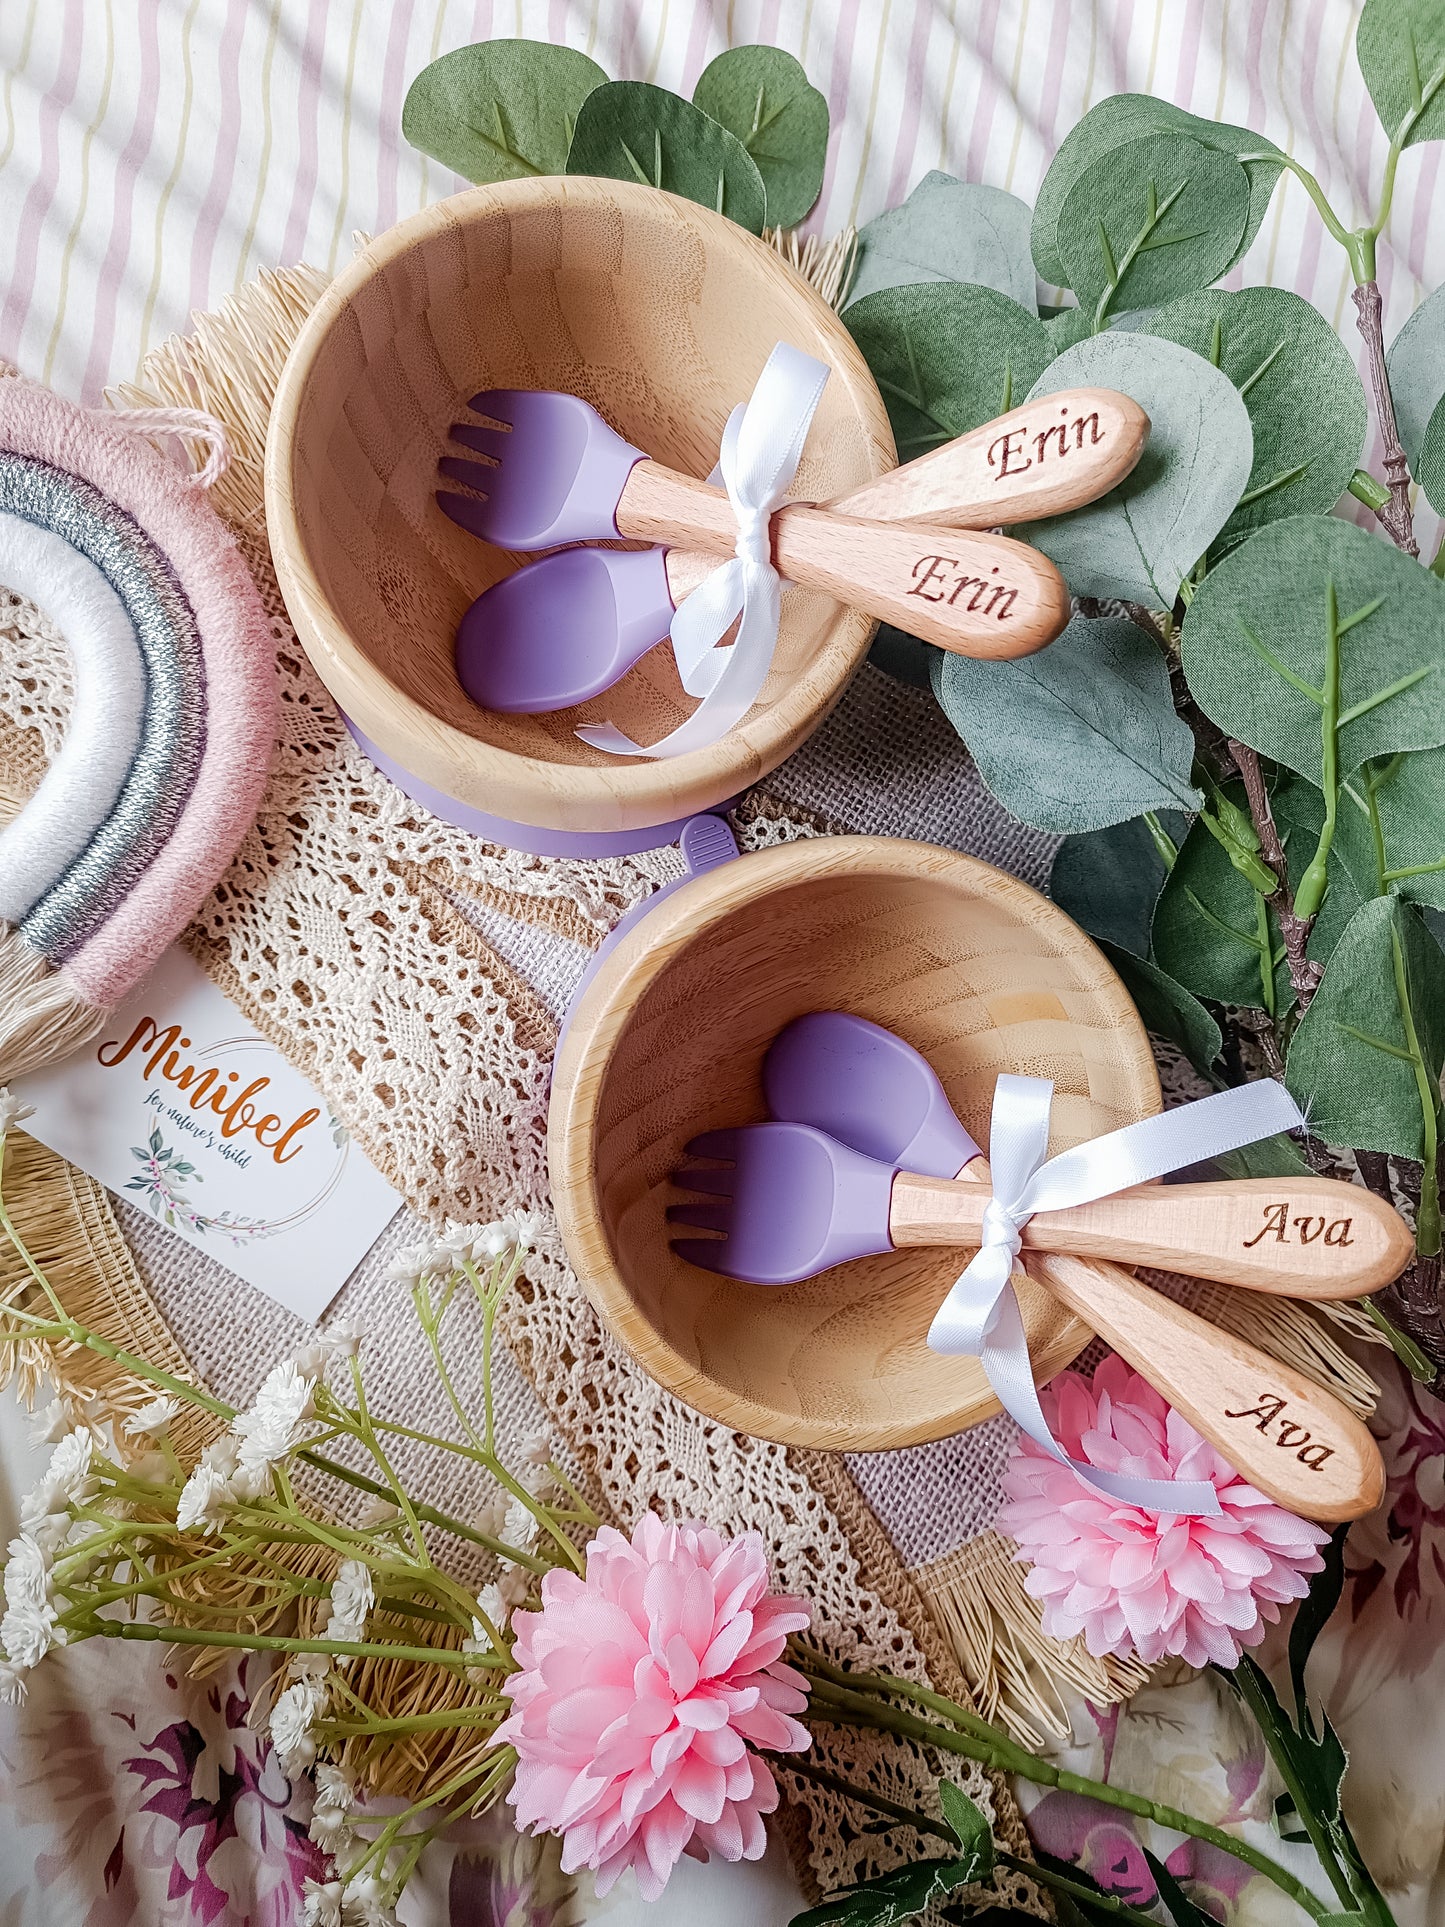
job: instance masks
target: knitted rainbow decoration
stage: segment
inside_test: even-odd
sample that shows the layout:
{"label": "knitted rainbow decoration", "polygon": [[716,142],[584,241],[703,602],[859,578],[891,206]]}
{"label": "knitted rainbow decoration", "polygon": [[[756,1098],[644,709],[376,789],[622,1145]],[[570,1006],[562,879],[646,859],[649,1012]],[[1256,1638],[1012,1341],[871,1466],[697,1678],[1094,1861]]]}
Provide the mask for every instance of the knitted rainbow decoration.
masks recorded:
{"label": "knitted rainbow decoration", "polygon": [[230,862],[256,815],[277,735],[277,697],[272,640],[259,596],[234,542],[195,482],[125,420],[75,406],[7,371],[0,378],[0,581],[44,609],[65,638],[74,665],[75,697],[63,745],[33,796],[0,833],[0,1082],[54,1060],[86,1041],[187,925]]}

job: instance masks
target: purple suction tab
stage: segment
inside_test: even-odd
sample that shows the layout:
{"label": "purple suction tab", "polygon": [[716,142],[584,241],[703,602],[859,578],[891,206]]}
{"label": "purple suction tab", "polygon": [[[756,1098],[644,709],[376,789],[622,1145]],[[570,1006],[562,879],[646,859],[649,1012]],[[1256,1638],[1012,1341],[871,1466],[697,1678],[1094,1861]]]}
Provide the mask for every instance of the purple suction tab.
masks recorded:
{"label": "purple suction tab", "polygon": [[902,1039],[875,1023],[846,1012],[808,1013],[789,1024],[771,1044],[763,1065],[764,1091],[772,1116],[814,1125],[852,1148],[893,1168],[941,1178],[953,1178],[981,1150],[957,1118],[935,1073],[922,1055]]}
{"label": "purple suction tab", "polygon": [[524,551],[619,536],[614,514],[629,472],[645,454],[618,435],[591,405],[577,397],[545,391],[492,390],[479,393],[468,404],[474,411],[510,425],[509,430],[477,428],[464,439],[493,457],[498,465],[480,485],[488,489],[484,512],[471,525],[497,547]]}
{"label": "purple suction tab", "polygon": [[578,705],[612,686],[666,635],[673,610],[662,550],[616,551],[583,547],[545,557],[502,578],[475,600],[463,617],[457,633],[455,661],[459,680],[471,700],[498,713],[548,713]]}
{"label": "purple suction tab", "polygon": [[770,1286],[797,1282],[843,1263],[892,1250],[888,1224],[894,1168],[858,1154],[821,1131],[801,1124],[772,1123],[707,1133],[688,1144],[688,1156],[730,1160],[728,1168],[690,1167],[673,1174],[676,1187],[708,1194],[715,1202],[668,1207],[669,1221],[726,1233],[721,1239],[674,1239],[673,1248],[688,1262],[745,1282]]}

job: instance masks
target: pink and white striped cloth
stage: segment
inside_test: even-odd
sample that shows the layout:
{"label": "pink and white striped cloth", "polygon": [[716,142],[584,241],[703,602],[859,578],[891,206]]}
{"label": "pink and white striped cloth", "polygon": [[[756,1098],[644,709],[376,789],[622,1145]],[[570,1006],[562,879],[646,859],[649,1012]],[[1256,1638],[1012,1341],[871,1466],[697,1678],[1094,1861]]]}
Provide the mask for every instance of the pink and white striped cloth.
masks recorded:
{"label": "pink and white striped cloth", "polygon": [[[1199,113],[1258,127],[1316,171],[1346,222],[1359,221],[1377,190],[1385,145],[1352,55],[1358,0],[124,0],[5,0],[0,12],[0,354],[71,395],[93,400],[107,381],[132,376],[144,350],[265,266],[344,260],[354,229],[374,233],[459,184],[401,139],[401,105],[412,77],[437,54],[481,38],[526,34],[588,50],[610,73],[689,90],[707,61],[729,44],[765,41],[794,51],[829,98],[835,135],[815,227],[828,232],[894,205],[935,166],[1033,198],[1057,142],[1091,103],[1118,90],[1150,91]],[[1273,282],[1307,295],[1354,345],[1347,268],[1293,181],[1284,180],[1255,245],[1229,282]],[[1433,220],[1443,149],[1434,143],[1405,155],[1381,269],[1388,335],[1445,275],[1445,221]]]}

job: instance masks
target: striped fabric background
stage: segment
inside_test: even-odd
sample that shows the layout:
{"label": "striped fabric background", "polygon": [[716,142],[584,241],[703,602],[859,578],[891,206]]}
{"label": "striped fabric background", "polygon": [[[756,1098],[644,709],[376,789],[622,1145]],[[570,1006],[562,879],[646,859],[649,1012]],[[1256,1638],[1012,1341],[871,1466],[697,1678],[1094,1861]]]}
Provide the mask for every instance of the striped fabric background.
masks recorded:
{"label": "striped fabric background", "polygon": [[[1314,168],[1347,223],[1361,219],[1379,180],[1384,144],[1353,58],[1356,0],[2,0],[0,17],[0,354],[83,399],[133,372],[144,350],[265,265],[344,260],[355,229],[374,232],[459,184],[401,140],[400,110],[409,81],[435,55],[479,38],[520,34],[566,41],[591,53],[613,76],[651,79],[688,92],[705,62],[729,44],[768,41],[795,51],[831,102],[835,130],[824,196],[812,224],[826,232],[895,204],[933,166],[1032,196],[1057,142],[1090,103],[1121,89],[1152,91],[1201,113],[1255,125]],[[1253,250],[1231,279],[1289,285],[1314,301],[1354,345],[1347,270],[1296,185],[1285,179]],[[1445,275],[1445,220],[1433,220],[1443,151],[1435,143],[1404,157],[1382,272],[1388,335]]]}

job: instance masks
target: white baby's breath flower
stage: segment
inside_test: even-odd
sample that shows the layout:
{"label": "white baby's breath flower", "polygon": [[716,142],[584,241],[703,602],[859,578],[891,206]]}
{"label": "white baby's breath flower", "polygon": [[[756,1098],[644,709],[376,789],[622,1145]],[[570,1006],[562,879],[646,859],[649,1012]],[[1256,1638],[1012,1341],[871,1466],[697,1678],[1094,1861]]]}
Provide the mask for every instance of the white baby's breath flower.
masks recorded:
{"label": "white baby's breath flower", "polygon": [[515,1243],[523,1249],[534,1250],[539,1248],[544,1235],[545,1221],[541,1214],[529,1211],[523,1211],[514,1215],[510,1221],[513,1228]]}
{"label": "white baby's breath flower", "polygon": [[508,1511],[509,1497],[506,1493],[499,1493],[476,1510],[471,1522],[476,1531],[494,1539],[502,1537]]}
{"label": "white baby's breath flower", "polygon": [[473,1249],[485,1228],[474,1222],[464,1222],[448,1219],[444,1229],[437,1238],[437,1255],[448,1253],[458,1258],[471,1258]]}
{"label": "white baby's breath flower", "polygon": [[9,1544],[3,1583],[6,1609],[0,1623],[0,1643],[9,1666],[17,1677],[37,1665],[54,1644],[64,1644],[63,1636],[57,1635],[50,1553],[28,1532],[23,1532]]}
{"label": "white baby's breath flower", "polygon": [[334,1857],[345,1848],[351,1836],[350,1818],[355,1808],[354,1783],[343,1767],[322,1761],[315,1768],[315,1796],[309,1830],[310,1839]]}
{"label": "white baby's breath flower", "polygon": [[343,1927],[343,1884],[338,1878],[322,1883],[307,1876],[303,1888],[304,1899],[303,1920],[305,1927]]}
{"label": "white baby's breath flower", "polygon": [[[364,1641],[367,1621],[373,1605],[374,1593],[370,1571],[362,1561],[343,1559],[333,1583],[330,1596],[330,1615],[325,1636],[331,1641],[358,1643]],[[352,1655],[336,1655],[337,1665],[346,1666]]]}
{"label": "white baby's breath flower", "polygon": [[365,1334],[359,1326],[348,1320],[341,1319],[334,1322],[322,1335],[322,1341],[331,1355],[347,1358],[357,1357]]}
{"label": "white baby's breath flower", "polygon": [[327,1350],[324,1340],[319,1335],[297,1350],[292,1361],[298,1374],[305,1378],[318,1379],[323,1375],[327,1359]]}
{"label": "white baby's breath flower", "polygon": [[41,1412],[34,1415],[31,1427],[32,1435],[37,1443],[57,1445],[72,1428],[72,1418],[67,1402],[57,1395]]}
{"label": "white baby's breath flower", "polygon": [[538,1523],[534,1514],[520,1497],[513,1496],[507,1506],[501,1538],[510,1546],[521,1552],[529,1551],[538,1532]]}
{"label": "white baby's breath flower", "polygon": [[275,1366],[264,1381],[251,1407],[237,1416],[232,1429],[238,1443],[239,1470],[249,1475],[252,1483],[288,1454],[300,1440],[302,1424],[313,1415],[316,1375],[299,1371],[295,1362],[287,1359]]}
{"label": "white baby's breath flower", "polygon": [[181,1492],[177,1505],[176,1521],[182,1532],[198,1529],[205,1533],[215,1531],[223,1524],[226,1514],[237,1499],[229,1478],[217,1465],[203,1457],[192,1472]]}
{"label": "white baby's breath flower", "polygon": [[516,1241],[513,1223],[508,1219],[477,1227],[477,1235],[474,1247],[475,1259],[478,1264],[493,1262],[513,1249]]}
{"label": "white baby's breath flower", "polygon": [[132,1437],[147,1437],[159,1439],[165,1436],[172,1421],[182,1408],[182,1400],[170,1395],[162,1395],[153,1399],[126,1418],[123,1427],[125,1434]]}
{"label": "white baby's breath flower", "polygon": [[521,1458],[527,1465],[538,1468],[545,1467],[554,1455],[552,1438],[545,1430],[539,1430],[527,1436],[521,1448]]}
{"label": "white baby's breath flower", "polygon": [[218,1472],[223,1477],[229,1477],[235,1473],[239,1464],[239,1454],[237,1440],[228,1432],[223,1434],[203,1450],[200,1461]]}
{"label": "white baby's breath flower", "polygon": [[64,1540],[69,1530],[69,1510],[72,1504],[82,1504],[94,1494],[97,1482],[91,1474],[92,1439],[88,1431],[76,1430],[67,1433],[54,1448],[45,1472],[34,1489],[22,1499],[19,1516],[22,1530],[43,1538],[52,1554]]}
{"label": "white baby's breath flower", "polygon": [[342,1927],[398,1927],[397,1915],[392,1907],[384,1902],[381,1884],[374,1875],[367,1873],[348,1883],[343,1894]]}
{"label": "white baby's breath flower", "polygon": [[4,1133],[14,1126],[34,1115],[34,1107],[25,1105],[10,1092],[8,1088],[0,1088],[0,1133]]}
{"label": "white baby's breath flower", "polygon": [[430,1275],[435,1269],[435,1252],[433,1246],[423,1243],[419,1243],[402,1248],[394,1255],[388,1267],[388,1276],[395,1281],[412,1287]]}
{"label": "white baby's breath flower", "polygon": [[472,1617],[472,1636],[462,1641],[462,1651],[478,1655],[484,1655],[493,1651],[493,1643],[484,1620],[499,1632],[504,1632],[510,1612],[497,1582],[489,1582],[478,1592],[477,1603],[482,1617]]}
{"label": "white baby's breath flower", "polygon": [[324,1685],[311,1678],[295,1679],[281,1692],[272,1710],[269,1723],[270,1738],[282,1769],[291,1777],[296,1777],[315,1762],[317,1750],[315,1726],[325,1708],[327,1696]]}
{"label": "white baby's breath flower", "polygon": [[28,1691],[25,1668],[12,1663],[8,1658],[0,1654],[0,1703],[17,1706],[24,1703]]}

